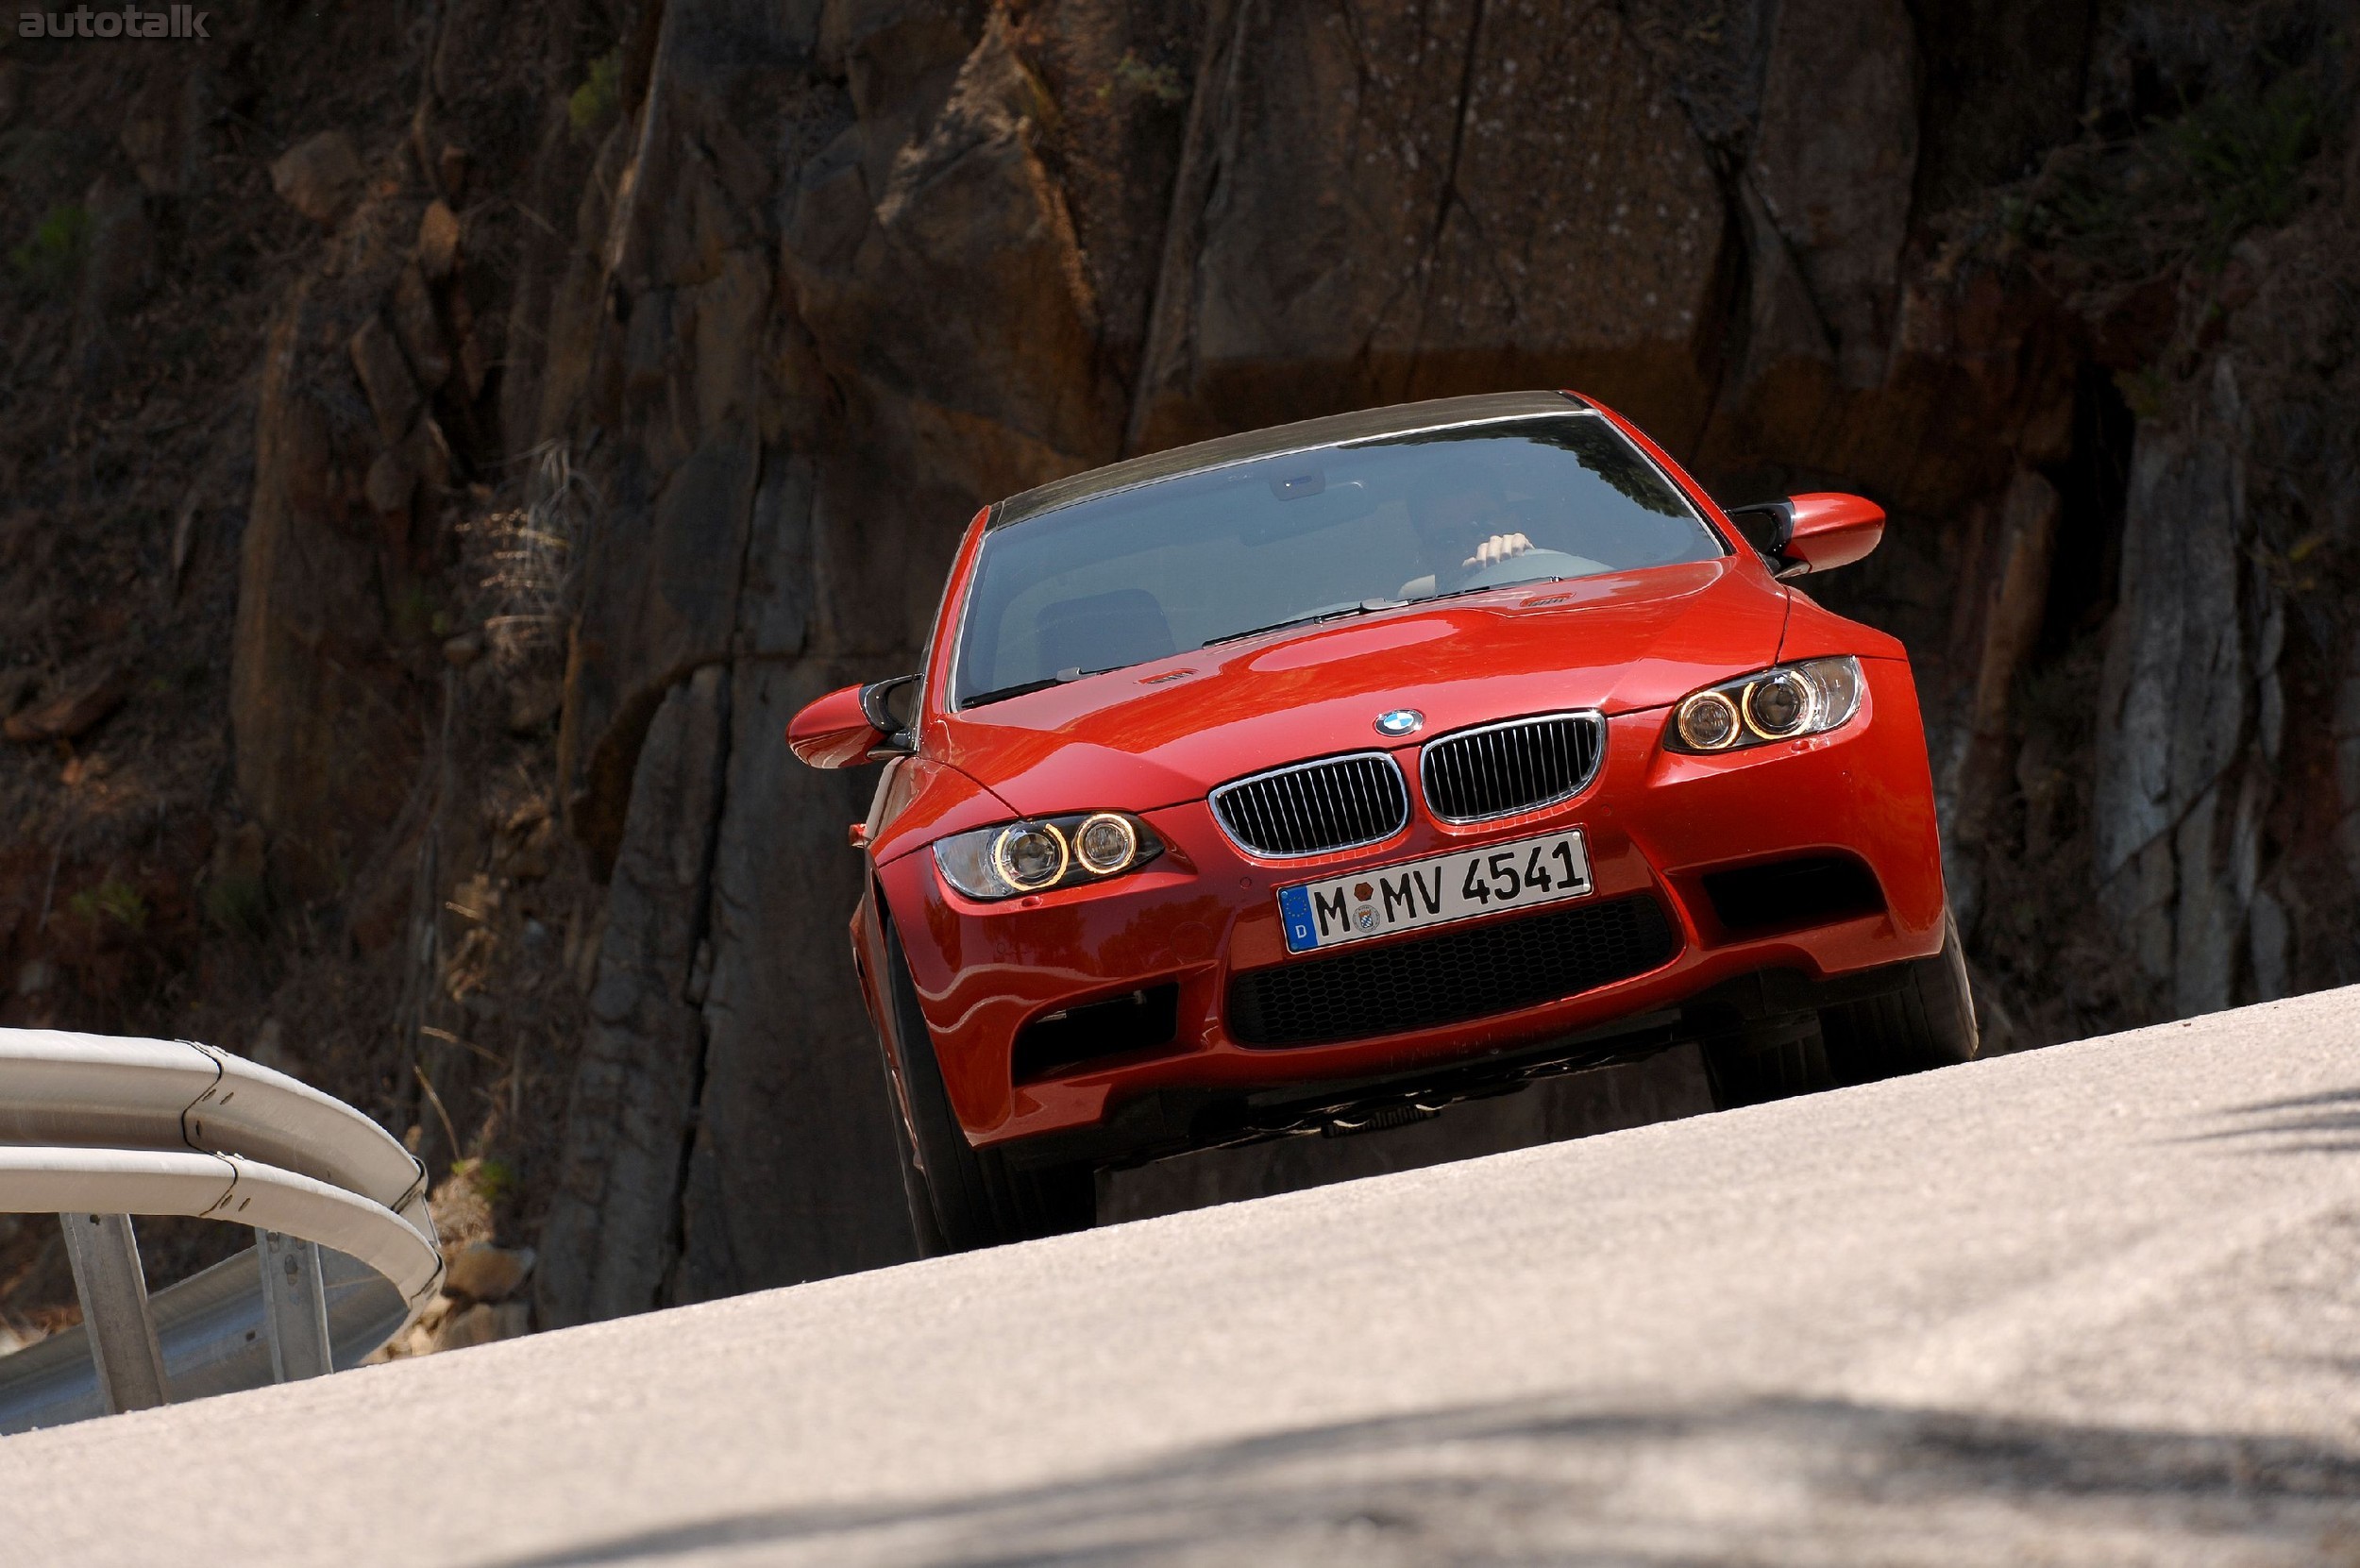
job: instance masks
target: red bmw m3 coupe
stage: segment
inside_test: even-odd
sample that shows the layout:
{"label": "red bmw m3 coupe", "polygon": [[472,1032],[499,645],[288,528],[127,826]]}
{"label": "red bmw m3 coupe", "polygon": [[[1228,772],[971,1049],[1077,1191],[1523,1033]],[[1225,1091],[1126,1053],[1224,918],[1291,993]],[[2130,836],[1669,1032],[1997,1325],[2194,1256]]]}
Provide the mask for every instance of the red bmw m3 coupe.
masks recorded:
{"label": "red bmw m3 coupe", "polygon": [[1556,392],[1445,399],[1316,419],[1130,460],[1011,497],[976,515],[955,557],[922,673],[831,693],[796,717],[788,741],[814,767],[886,763],[868,819],[851,832],[870,871],[851,947],[900,1114],[914,1219],[930,1250],[956,1250],[1088,1224],[1098,1168],[1261,1138],[1395,1125],[1559,1073],[1695,1042],[1725,1106],[1965,1060],[1978,1047],[1964,964],[1946,903],[1928,759],[1909,664],[1896,639],[1826,611],[1789,583],[1873,549],[1884,514],[1863,499],[1822,493],[1726,513],[1643,433],[1593,400]]}

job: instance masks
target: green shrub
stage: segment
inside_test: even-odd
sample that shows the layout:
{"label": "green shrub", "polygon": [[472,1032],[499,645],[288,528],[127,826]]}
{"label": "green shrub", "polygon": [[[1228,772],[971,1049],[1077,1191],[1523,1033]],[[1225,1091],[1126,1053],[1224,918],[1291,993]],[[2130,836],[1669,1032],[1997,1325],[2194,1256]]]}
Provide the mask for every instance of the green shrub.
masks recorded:
{"label": "green shrub", "polygon": [[68,908],[76,916],[87,921],[108,920],[126,930],[136,932],[143,929],[149,914],[145,900],[133,885],[118,878],[110,878],[95,887],[78,892],[68,901]]}
{"label": "green shrub", "polygon": [[9,268],[20,282],[42,294],[61,292],[78,273],[88,241],[91,223],[89,211],[76,204],[53,205],[28,238],[8,251]]}
{"label": "green shrub", "polygon": [[471,1187],[488,1203],[497,1204],[502,1196],[514,1189],[517,1174],[509,1164],[497,1158],[487,1157],[469,1157],[453,1163],[450,1173]]}
{"label": "green shrub", "polygon": [[256,937],[264,935],[268,925],[269,902],[267,889],[261,877],[226,873],[208,882],[201,896],[201,906],[208,923],[226,934]]}
{"label": "green shrub", "polygon": [[2280,226],[2290,218],[2301,201],[2302,169],[2319,143],[2319,102],[2311,76],[2288,75],[2259,93],[2216,96],[2164,129],[2165,154],[2194,192],[2204,217],[2197,247],[2200,260],[2217,268],[2238,238],[2252,228]]}
{"label": "green shrub", "polygon": [[449,624],[447,613],[439,606],[435,595],[426,584],[414,582],[400,585],[392,595],[388,606],[390,625],[395,636],[407,642],[444,634],[443,629]]}
{"label": "green shrub", "polygon": [[1119,86],[1169,106],[1182,103],[1188,97],[1188,91],[1176,70],[1169,64],[1149,64],[1132,51],[1127,51],[1113,68],[1110,80],[1099,89],[1099,97],[1108,98]]}
{"label": "green shrub", "polygon": [[2321,92],[2314,71],[2284,72],[2266,88],[2223,91],[2123,142],[2083,144],[2060,157],[2028,194],[2002,199],[2002,227],[2037,244],[2078,255],[2121,274],[2151,273],[2191,260],[2213,271],[2223,265],[2239,239],[2252,229],[2282,225],[2293,217],[2302,199],[2304,167],[2320,147],[2325,124]]}
{"label": "green shrub", "polygon": [[567,106],[570,124],[577,134],[587,138],[603,128],[619,110],[622,61],[619,48],[593,62],[586,79],[570,95]]}

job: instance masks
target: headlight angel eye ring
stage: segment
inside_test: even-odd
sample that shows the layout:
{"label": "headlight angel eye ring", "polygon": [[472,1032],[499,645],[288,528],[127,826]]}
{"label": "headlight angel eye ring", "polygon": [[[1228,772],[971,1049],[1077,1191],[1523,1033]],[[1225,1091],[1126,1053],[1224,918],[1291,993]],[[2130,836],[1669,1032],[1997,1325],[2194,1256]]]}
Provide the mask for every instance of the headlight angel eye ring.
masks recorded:
{"label": "headlight angel eye ring", "polygon": [[988,902],[1107,882],[1136,870],[1166,853],[1166,845],[1143,820],[1126,812],[1101,810],[1019,820],[953,834],[932,844],[933,858],[944,883],[968,899]]}
{"label": "headlight angel eye ring", "polygon": [[1746,687],[1743,704],[1747,728],[1765,739],[1786,738],[1808,731],[1812,717],[1812,691],[1800,677],[1790,671],[1777,671]]}
{"label": "headlight angel eye ring", "polygon": [[1663,744],[1669,750],[1703,755],[1747,749],[1832,732],[1849,723],[1859,711],[1865,686],[1858,658],[1837,655],[1774,667],[1693,692],[1675,704]]}
{"label": "headlight angel eye ring", "polygon": [[1020,822],[1002,830],[992,842],[992,865],[1007,884],[1020,891],[1035,891],[1053,886],[1064,876],[1071,862],[1070,849],[1065,836],[1053,822]]}
{"label": "headlight angel eye ring", "polygon": [[1086,818],[1072,835],[1076,857],[1086,869],[1100,876],[1110,875],[1130,866],[1138,851],[1138,835],[1128,819],[1117,814],[1101,812]]}
{"label": "headlight angel eye ring", "polygon": [[1677,709],[1677,727],[1679,737],[1691,749],[1700,751],[1722,750],[1738,739],[1743,731],[1737,704],[1721,691],[1706,691],[1687,700]]}

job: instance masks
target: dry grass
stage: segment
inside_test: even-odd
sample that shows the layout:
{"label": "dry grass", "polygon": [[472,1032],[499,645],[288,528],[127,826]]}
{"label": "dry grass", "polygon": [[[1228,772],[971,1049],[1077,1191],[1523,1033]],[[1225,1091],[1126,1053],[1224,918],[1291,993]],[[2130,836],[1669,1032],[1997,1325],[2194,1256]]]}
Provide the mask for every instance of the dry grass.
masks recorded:
{"label": "dry grass", "polygon": [[482,600],[481,623],[491,654],[512,675],[561,652],[574,605],[580,567],[580,547],[598,498],[593,481],[574,464],[568,444],[553,439],[530,450],[518,464],[526,476],[522,504],[485,515],[465,526],[468,569]]}

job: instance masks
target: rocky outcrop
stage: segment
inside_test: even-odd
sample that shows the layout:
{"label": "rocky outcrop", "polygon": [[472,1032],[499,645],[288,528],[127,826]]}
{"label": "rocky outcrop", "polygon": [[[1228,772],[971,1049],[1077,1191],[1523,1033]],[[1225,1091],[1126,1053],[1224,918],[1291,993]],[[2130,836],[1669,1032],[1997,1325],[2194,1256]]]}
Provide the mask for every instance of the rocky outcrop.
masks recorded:
{"label": "rocky outcrop", "polygon": [[1884,381],[1894,339],[1919,136],[1917,32],[1901,0],[1789,0],[1778,8],[1765,68],[1761,125],[1743,176],[1749,218],[1767,228],[1752,250],[1765,268],[1791,266],[1812,309],[1806,321],[1765,323],[1767,343],[1829,362],[1839,386],[1870,389]]}
{"label": "rocky outcrop", "polygon": [[320,132],[286,151],[271,167],[271,181],[278,196],[312,222],[332,231],[358,200],[366,176],[348,135],[339,128]]}
{"label": "rocky outcrop", "polygon": [[2360,797],[2352,743],[2355,582],[2350,550],[2360,522],[2360,441],[2346,412],[2360,384],[2349,352],[2347,263],[2360,217],[2360,161],[2346,160],[2340,202],[2322,198],[2284,229],[2243,243],[2214,283],[2204,333],[2183,350],[2190,373],[2166,384],[2139,429],[2131,472],[2120,574],[2099,704],[2092,814],[2100,906],[2145,973],[2183,1015],[2353,978],[2347,931],[2355,904],[2352,805]]}
{"label": "rocky outcrop", "polygon": [[751,659],[736,666],[734,733],[711,902],[711,971],[701,1009],[706,1046],[695,1138],[680,1192],[683,1246],[677,1299],[704,1299],[906,1260],[913,1256],[888,1121],[884,1075],[857,994],[829,961],[847,950],[846,920],[861,891],[859,860],[844,851],[844,825],[866,813],[866,779],[814,778],[776,743],[794,713],[813,698],[865,672],[856,667]]}
{"label": "rocky outcrop", "polygon": [[364,480],[384,447],[359,381],[338,361],[347,337],[337,302],[320,289],[305,289],[283,311],[269,347],[258,418],[254,499],[245,529],[230,703],[241,794],[280,847],[277,867],[292,892],[311,898],[340,890],[340,872],[364,854],[361,835],[398,815],[417,768],[421,741],[414,698],[403,674],[385,658],[406,560],[407,527],[390,538]]}
{"label": "rocky outcrop", "polygon": [[[502,271],[464,266],[463,225],[450,205],[464,196],[466,162],[459,144],[444,143],[445,157],[418,156],[430,127],[466,136],[501,109],[494,91],[464,94],[469,48],[513,47],[531,38],[530,19],[460,10],[434,34],[411,146],[386,148],[371,169],[342,127],[313,133],[270,165],[278,194],[329,232],[321,261],[280,306],[264,356],[255,433],[255,485],[244,544],[230,705],[242,796],[275,839],[274,874],[299,899],[345,892],[413,791],[437,706],[432,650],[450,628],[459,497],[466,481],[503,464],[490,414],[490,368],[500,350],[493,329],[509,286]],[[497,219],[484,219],[486,247],[515,248]]]}
{"label": "rocky outcrop", "polygon": [[714,874],[715,827],[730,757],[730,683],[726,669],[709,666],[668,693],[652,723],[632,793],[631,833],[610,885],[607,920],[590,1001],[590,1023],[576,1068],[566,1113],[565,1161],[542,1234],[538,1304],[543,1323],[555,1326],[640,1311],[661,1305],[680,1253],[678,1190],[701,1086],[705,1047],[700,1009],[711,974],[712,952],[704,925]]}
{"label": "rocky outcrop", "polygon": [[116,710],[127,696],[126,673],[119,668],[103,668],[50,700],[21,712],[9,712],[0,729],[8,740],[25,743],[76,740]]}
{"label": "rocky outcrop", "polygon": [[[995,11],[962,60],[931,120],[907,132],[923,109],[923,76],[896,96],[873,76],[852,99],[858,117],[798,174],[782,251],[800,319],[826,373],[878,413],[891,413],[899,438],[936,444],[931,466],[955,464],[941,479],[965,484],[1022,484],[1113,456],[1121,434],[1121,390],[1098,361],[1102,316],[1062,191],[1042,161],[1059,115],[1044,83],[1017,53],[1007,13]],[[956,297],[959,311],[910,311],[911,301]],[[964,464],[952,455],[969,444],[977,448]],[[947,17],[938,42],[957,40]]]}
{"label": "rocky outcrop", "polygon": [[2332,734],[2337,796],[2333,841],[2353,881],[2360,884],[2360,633],[2351,639],[2343,671],[2337,683]]}
{"label": "rocky outcrop", "polygon": [[1135,450],[1338,409],[1533,381],[1614,387],[1632,413],[1683,446],[1701,430],[1712,396],[1709,357],[1717,342],[1726,202],[1672,86],[1612,7],[1567,13],[1524,8],[1379,4],[1340,10],[1239,3],[1209,13],[1142,375],[1133,400],[1129,444]]}
{"label": "rocky outcrop", "polygon": [[1947,662],[1957,673],[1957,700],[1936,774],[1938,803],[1945,828],[1946,877],[1953,909],[1966,929],[1973,929],[1983,905],[1983,883],[1997,816],[2011,787],[2019,748],[2011,717],[2016,685],[2043,631],[2063,505],[2057,488],[2036,470],[2020,469],[2001,495],[1971,511],[1962,549],[1963,582],[1978,587],[1959,594],[1953,603]]}
{"label": "rocky outcrop", "polygon": [[[2121,599],[2099,699],[2096,864],[2103,905],[2153,981],[2170,986],[2178,1011],[2201,1013],[2229,1005],[2254,886],[2268,770],[2283,739],[2284,705],[2275,668],[2284,625],[2267,587],[2244,570],[2250,538],[2236,424],[2242,413],[2232,366],[2220,361],[2211,407],[2182,426],[2144,430],[2132,478],[2123,549]],[[2285,955],[2255,953],[2256,970],[2284,984]]]}

